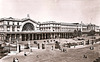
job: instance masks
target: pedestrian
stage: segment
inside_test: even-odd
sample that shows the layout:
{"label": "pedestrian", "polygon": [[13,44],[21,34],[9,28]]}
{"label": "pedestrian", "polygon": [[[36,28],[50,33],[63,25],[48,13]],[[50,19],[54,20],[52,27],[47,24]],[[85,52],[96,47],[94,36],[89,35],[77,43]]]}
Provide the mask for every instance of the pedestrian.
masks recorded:
{"label": "pedestrian", "polygon": [[19,62],[19,61],[16,57],[15,62]]}
{"label": "pedestrian", "polygon": [[38,58],[39,58],[38,54],[37,57]]}
{"label": "pedestrian", "polygon": [[15,62],[15,58],[13,58],[13,62]]}
{"label": "pedestrian", "polygon": [[19,62],[18,58],[16,62]]}
{"label": "pedestrian", "polygon": [[27,56],[25,51],[24,56]]}
{"label": "pedestrian", "polygon": [[65,52],[64,48],[63,51],[64,52]]}
{"label": "pedestrian", "polygon": [[84,54],[83,58],[87,58],[86,54],[85,56]]}
{"label": "pedestrian", "polygon": [[83,58],[85,58],[85,55],[83,55]]}
{"label": "pedestrian", "polygon": [[91,45],[90,50],[93,50],[95,48],[92,46]]}

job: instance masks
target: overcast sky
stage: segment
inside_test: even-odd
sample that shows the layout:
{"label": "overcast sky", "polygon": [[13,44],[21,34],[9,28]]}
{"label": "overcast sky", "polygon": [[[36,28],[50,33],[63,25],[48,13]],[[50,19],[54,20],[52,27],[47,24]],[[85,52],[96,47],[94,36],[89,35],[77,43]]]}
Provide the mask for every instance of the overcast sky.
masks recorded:
{"label": "overcast sky", "polygon": [[8,17],[19,18],[21,18],[19,19],[27,17],[27,14],[29,14],[31,19],[32,19],[36,21],[44,22],[47,21],[52,21],[63,22],[70,23],[79,22],[79,24],[82,20],[83,23],[93,23],[99,25],[100,25],[100,0],[0,0],[0,18],[4,17]]}

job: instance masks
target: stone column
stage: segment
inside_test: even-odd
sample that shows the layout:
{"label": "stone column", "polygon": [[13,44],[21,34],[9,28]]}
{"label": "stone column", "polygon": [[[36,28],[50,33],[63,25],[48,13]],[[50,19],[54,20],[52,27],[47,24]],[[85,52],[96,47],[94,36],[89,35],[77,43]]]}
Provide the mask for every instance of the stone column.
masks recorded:
{"label": "stone column", "polygon": [[12,33],[12,26],[10,26],[10,30]]}
{"label": "stone column", "polygon": [[4,34],[3,33],[2,38],[3,36],[2,41],[4,41]]}
{"label": "stone column", "polygon": [[15,39],[18,39],[16,37],[16,33],[15,35]]}
{"label": "stone column", "polygon": [[2,34],[0,34],[0,39],[2,42]]}
{"label": "stone column", "polygon": [[42,35],[42,40],[43,38],[43,33]]}
{"label": "stone column", "polygon": [[5,35],[4,33],[3,35],[3,41],[4,41],[6,36]]}
{"label": "stone column", "polygon": [[35,34],[35,38],[37,41],[37,34]]}
{"label": "stone column", "polygon": [[58,35],[60,39],[60,32]]}
{"label": "stone column", "polygon": [[82,31],[82,27],[83,29],[82,24],[82,20],[81,23],[81,33]]}
{"label": "stone column", "polygon": [[52,34],[51,32],[50,37],[52,40]]}
{"label": "stone column", "polygon": [[32,41],[33,39],[33,33],[32,35]]}
{"label": "stone column", "polygon": [[22,40],[22,35],[20,33],[20,37],[19,38],[21,42]]}
{"label": "stone column", "polygon": [[86,44],[85,40],[84,42],[83,40],[84,46]]}
{"label": "stone column", "polygon": [[45,34],[45,40],[46,38],[46,32]]}
{"label": "stone column", "polygon": [[56,40],[57,33],[55,33],[55,38]]}
{"label": "stone column", "polygon": [[11,35],[10,33],[9,41],[11,42]]}
{"label": "stone column", "polygon": [[7,27],[8,26],[4,25],[4,31],[7,31]]}
{"label": "stone column", "polygon": [[67,33],[68,35],[68,39],[69,37],[69,33]]}
{"label": "stone column", "polygon": [[65,33],[63,33],[63,38],[65,38]]}
{"label": "stone column", "polygon": [[63,37],[63,32],[62,34],[62,39]]}
{"label": "stone column", "polygon": [[33,34],[33,41],[35,38],[35,34]]}
{"label": "stone column", "polygon": [[28,47],[30,48],[30,44],[31,44],[30,40],[28,40],[28,44],[29,46]]}
{"label": "stone column", "polygon": [[55,43],[53,46],[53,50],[55,50]]}
{"label": "stone column", "polygon": [[1,37],[2,37],[0,33],[0,40],[1,42]]}
{"label": "stone column", "polygon": [[46,50],[47,45],[46,47],[46,44],[47,40],[44,44]]}
{"label": "stone column", "polygon": [[17,43],[17,53],[19,53],[21,51],[19,50],[20,48],[19,49],[18,39],[16,43]]}
{"label": "stone column", "polygon": [[62,37],[64,38],[64,33],[62,33]]}
{"label": "stone column", "polygon": [[36,41],[36,34],[34,34],[34,38]]}
{"label": "stone column", "polygon": [[25,42],[26,40],[26,34],[24,34],[25,36]]}
{"label": "stone column", "polygon": [[65,33],[63,33],[63,38],[65,38]]}
{"label": "stone column", "polygon": [[5,34],[3,34],[3,42],[5,39]]}
{"label": "stone column", "polygon": [[66,32],[65,34],[65,39],[66,37]]}
{"label": "stone column", "polygon": [[28,41],[30,41],[30,34],[28,34]]}
{"label": "stone column", "polygon": [[60,38],[62,38],[62,34],[60,32],[59,35],[60,33]]}
{"label": "stone column", "polygon": [[67,38],[69,38],[69,34],[67,32]]}
{"label": "stone column", "polygon": [[40,39],[40,34],[38,34],[39,36],[39,41]]}
{"label": "stone column", "polygon": [[17,32],[17,26],[15,26],[15,32]]}
{"label": "stone column", "polygon": [[1,35],[1,42],[2,40],[2,33]]}
{"label": "stone column", "polygon": [[66,37],[66,32],[65,34],[65,39]]}
{"label": "stone column", "polygon": [[39,44],[40,48],[41,50],[42,48],[42,43]]}
{"label": "stone column", "polygon": [[54,40],[55,38],[55,32],[54,34]]}

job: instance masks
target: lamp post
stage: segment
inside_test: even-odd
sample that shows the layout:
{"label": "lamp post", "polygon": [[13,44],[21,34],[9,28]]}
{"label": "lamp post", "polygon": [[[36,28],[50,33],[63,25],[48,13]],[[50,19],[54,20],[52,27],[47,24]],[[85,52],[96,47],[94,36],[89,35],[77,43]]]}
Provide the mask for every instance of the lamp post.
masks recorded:
{"label": "lamp post", "polygon": [[9,46],[8,54],[9,52],[10,54],[10,41],[8,46]]}
{"label": "lamp post", "polygon": [[59,34],[59,43],[60,41],[60,32]]}
{"label": "lamp post", "polygon": [[31,51],[30,43],[30,39],[28,43],[29,51]]}
{"label": "lamp post", "polygon": [[8,53],[10,53],[10,46],[11,40],[11,36],[10,36],[9,40],[9,44],[8,47],[9,45],[9,49]]}
{"label": "lamp post", "polygon": [[17,38],[16,43],[17,48],[15,49],[17,49],[17,53],[21,52],[20,51],[20,45],[18,43],[19,40]]}
{"label": "lamp post", "polygon": [[59,48],[61,51],[62,48],[60,42],[60,33],[59,36],[59,40],[58,45],[59,43]]}

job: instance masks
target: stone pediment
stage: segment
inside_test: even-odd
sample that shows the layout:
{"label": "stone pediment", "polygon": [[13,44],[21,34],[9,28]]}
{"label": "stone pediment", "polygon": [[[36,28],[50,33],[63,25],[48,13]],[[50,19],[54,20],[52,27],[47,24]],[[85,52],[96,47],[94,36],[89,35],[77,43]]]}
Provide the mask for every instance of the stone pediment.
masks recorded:
{"label": "stone pediment", "polygon": [[23,22],[28,21],[30,21],[37,24],[39,23],[29,18],[22,19]]}

